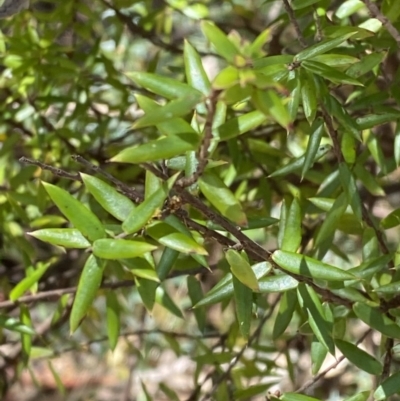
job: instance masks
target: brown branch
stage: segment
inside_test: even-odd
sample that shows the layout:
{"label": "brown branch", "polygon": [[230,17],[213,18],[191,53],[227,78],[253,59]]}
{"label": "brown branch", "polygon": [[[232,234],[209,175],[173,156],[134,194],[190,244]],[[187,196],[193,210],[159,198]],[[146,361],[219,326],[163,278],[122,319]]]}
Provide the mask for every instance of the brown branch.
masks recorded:
{"label": "brown branch", "polygon": [[376,4],[370,0],[362,0],[365,4],[368,9],[370,16],[379,20],[389,33],[395,40],[397,42],[397,46],[400,47],[400,32],[398,31],[387,17],[383,15]]}
{"label": "brown branch", "polygon": [[302,47],[304,48],[308,47],[304,37],[302,33],[298,22],[296,18],[293,10],[291,6],[288,1],[289,0],[283,0],[283,4],[290,21],[293,25],[297,35],[298,40]]}
{"label": "brown branch", "polygon": [[193,184],[200,178],[203,173],[208,162],[208,153],[211,142],[213,136],[212,127],[214,119],[219,92],[221,91],[213,90],[211,94],[209,99],[209,103],[207,107],[208,111],[204,129],[204,135],[197,157],[198,164],[195,172],[189,177],[181,178],[176,184],[182,187],[187,187]]}

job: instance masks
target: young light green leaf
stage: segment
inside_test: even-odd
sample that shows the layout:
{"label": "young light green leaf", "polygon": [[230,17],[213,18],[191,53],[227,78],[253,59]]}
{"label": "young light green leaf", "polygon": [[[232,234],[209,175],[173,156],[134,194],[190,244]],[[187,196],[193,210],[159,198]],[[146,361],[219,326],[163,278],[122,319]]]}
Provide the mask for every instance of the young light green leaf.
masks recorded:
{"label": "young light green leaf", "polygon": [[172,135],[148,142],[138,146],[129,147],[124,149],[111,159],[112,162],[132,163],[134,164],[171,158],[191,150],[197,149],[200,139],[199,135],[192,133],[182,133],[180,134]]}
{"label": "young light green leaf", "polygon": [[204,173],[199,181],[199,187],[201,191],[210,203],[225,217],[241,226],[247,226],[247,217],[243,211],[240,203],[230,190],[218,176],[209,172]]}
{"label": "young light green leaf", "polygon": [[202,21],[201,28],[208,41],[212,43],[217,53],[227,60],[230,63],[234,64],[236,58],[241,55],[236,47],[220,29],[211,22],[207,21]]}
{"label": "young light green leaf", "polygon": [[127,215],[129,215],[135,207],[132,201],[128,198],[115,190],[112,186],[93,176],[81,173],[82,179],[86,188],[93,196],[96,200],[104,209],[118,220],[124,221]]}
{"label": "young light green leaf", "polygon": [[318,55],[326,53],[331,50],[337,48],[344,42],[356,33],[352,32],[332,39],[327,39],[320,42],[302,51],[295,56],[295,61],[301,61],[305,60],[310,59]]}
{"label": "young light green leaf", "polygon": [[130,72],[125,74],[135,82],[135,83],[156,94],[172,100],[172,99],[183,98],[194,95],[198,97],[198,91],[187,84],[183,83],[171,78],[161,76],[158,74],[149,73],[145,72]]}
{"label": "young light green leaf", "polygon": [[115,350],[119,336],[120,330],[120,306],[115,292],[109,290],[106,295],[106,312],[107,332],[110,350]]}
{"label": "young light green leaf", "polygon": [[100,286],[105,266],[105,262],[100,260],[93,255],[90,255],[85,264],[79,280],[78,286],[71,312],[70,317],[70,330],[71,334],[76,330],[85,316],[92,303],[96,296],[97,291]]}
{"label": "young light green leaf", "polygon": [[[268,176],[269,178],[276,177],[280,177],[301,170],[305,162],[305,154],[279,169],[274,172]],[[332,149],[332,145],[324,144],[319,147],[314,159],[314,163],[319,159],[328,153]]]}
{"label": "young light green leaf", "polygon": [[357,317],[364,321],[367,325],[389,337],[394,338],[400,339],[400,327],[392,320],[384,314],[377,308],[374,308],[362,303],[357,302],[353,306],[353,310]]}
{"label": "young light green leaf", "polygon": [[301,209],[299,200],[295,197],[293,199],[285,219],[285,227],[282,240],[281,249],[285,251],[296,252],[301,243],[302,233],[302,228],[301,224],[302,220]]}
{"label": "young light green leaf", "polygon": [[46,191],[52,200],[68,220],[90,241],[94,241],[98,239],[103,238],[107,235],[102,224],[95,214],[94,214],[78,200],[72,196],[66,191],[63,189],[51,184],[43,182],[43,185]]}
{"label": "young light green leaf", "polygon": [[208,78],[203,66],[201,59],[199,55],[195,49],[189,42],[185,40],[184,45],[184,58],[186,77],[189,84],[193,87],[201,92],[206,96],[210,93],[211,86]]}
{"label": "young light green leaf", "polygon": [[31,232],[26,233],[42,241],[49,243],[53,245],[69,248],[82,249],[90,247],[91,243],[84,237],[78,229],[68,228],[50,228],[38,230]]}
{"label": "young light green leaf", "polygon": [[233,274],[237,279],[252,290],[255,291],[259,291],[259,288],[257,278],[249,263],[247,261],[240,253],[230,248],[225,255],[230,267]]}
{"label": "young light green leaf", "polygon": [[400,392],[400,372],[397,372],[393,374],[388,378],[381,383],[374,393],[374,399],[378,401],[385,400],[386,400],[393,395]]}
{"label": "young light green leaf", "polygon": [[151,237],[161,244],[167,247],[182,253],[188,254],[192,254],[207,255],[207,251],[200,245],[190,236],[184,234],[178,231],[168,224],[164,222],[156,222],[146,227],[146,233]]}
{"label": "young light green leaf", "polygon": [[220,140],[227,140],[238,136],[243,134],[256,128],[265,122],[268,118],[263,112],[256,110],[230,119],[226,122],[218,127],[218,129]]}
{"label": "young light green leaf", "polygon": [[330,281],[342,281],[356,279],[353,275],[346,271],[301,254],[279,250],[277,250],[272,255],[273,261],[284,270],[289,272],[295,274],[316,279],[320,279]]}
{"label": "young light green leaf", "polygon": [[250,331],[252,312],[253,294],[251,289],[246,285],[241,282],[237,277],[233,276],[234,297],[235,299],[236,312],[239,324],[239,328],[242,335],[246,340],[249,337]]}
{"label": "young light green leaf", "polygon": [[349,361],[360,369],[364,371],[373,375],[381,375],[383,367],[381,363],[369,354],[359,348],[355,345],[351,343],[339,339],[335,339],[335,343],[338,348]]}
{"label": "young light green leaf", "polygon": [[292,277],[286,274],[278,274],[273,276],[268,276],[260,279],[258,283],[259,285],[259,293],[274,293],[285,292],[298,287],[298,281]]}
{"label": "young light green leaf", "polygon": [[9,296],[10,300],[14,301],[21,297],[21,296],[40,280],[40,279],[47,270],[52,263],[45,263],[39,262],[36,269],[30,272],[29,275],[20,281],[18,283],[11,291]]}
{"label": "young light green leaf", "polygon": [[157,249],[157,247],[148,243],[144,242],[121,239],[101,239],[95,241],[93,245],[93,254],[99,258],[108,259],[118,259],[133,258],[142,256],[146,253]]}

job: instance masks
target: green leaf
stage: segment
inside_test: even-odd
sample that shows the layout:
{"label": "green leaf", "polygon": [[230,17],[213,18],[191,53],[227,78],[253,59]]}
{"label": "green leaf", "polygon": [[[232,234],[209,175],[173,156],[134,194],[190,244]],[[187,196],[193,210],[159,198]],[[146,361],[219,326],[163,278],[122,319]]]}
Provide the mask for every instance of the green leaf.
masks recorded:
{"label": "green leaf", "polygon": [[151,237],[161,244],[167,247],[185,254],[192,254],[207,255],[207,251],[192,238],[178,231],[168,224],[161,222],[156,222],[146,227],[146,233]]}
{"label": "green leaf", "polygon": [[247,261],[240,253],[230,248],[225,255],[230,267],[233,274],[239,281],[254,291],[259,291],[259,288],[257,278],[249,263]]}
{"label": "green leaf", "polygon": [[97,290],[99,289],[102,279],[103,273],[105,266],[105,262],[100,260],[93,255],[90,255],[85,264],[79,280],[78,286],[71,312],[70,317],[70,330],[71,334],[76,331],[76,330],[85,316],[96,296]]}
{"label": "green leaf", "polygon": [[302,167],[301,178],[303,179],[308,170],[312,167],[316,159],[322,137],[325,130],[323,121],[321,118],[317,118],[312,124],[310,128],[311,133],[309,139],[306,151],[304,155],[305,159]]}
{"label": "green leaf", "polygon": [[95,214],[94,214],[78,200],[72,196],[66,191],[63,189],[51,184],[43,182],[43,185],[46,191],[52,200],[68,220],[87,238],[91,241],[106,237],[106,233],[102,224]]}
{"label": "green leaf", "polygon": [[122,225],[123,230],[128,234],[134,233],[138,231],[146,225],[150,219],[160,211],[168,194],[168,189],[165,184],[157,190],[130,213]]}
{"label": "green leaf", "polygon": [[283,128],[288,129],[291,119],[289,113],[287,109],[284,105],[281,98],[274,91],[270,90],[255,90],[253,93],[252,99],[257,108],[263,112],[266,115],[270,116],[282,126]]}
{"label": "green leaf", "polygon": [[375,53],[369,54],[362,58],[359,62],[352,65],[345,73],[353,77],[359,77],[365,74],[370,71],[381,63],[388,53],[385,52],[373,52]]}
{"label": "green leaf", "polygon": [[[196,278],[192,276],[188,276],[187,279],[188,292],[192,305],[196,305],[203,297],[203,293],[200,282]],[[203,307],[194,309],[194,313],[198,327],[201,332],[204,332],[206,324],[206,311]]]}
{"label": "green leaf", "polygon": [[148,243],[144,242],[121,239],[101,239],[94,242],[93,247],[93,254],[99,258],[108,259],[118,259],[133,258],[141,256],[144,256],[145,253],[150,252],[158,248],[157,247]]}
{"label": "green leaf", "polygon": [[253,295],[252,291],[248,286],[243,284],[239,279],[233,276],[234,297],[235,299],[236,311],[239,324],[239,328],[242,335],[245,339],[248,339],[250,332],[251,321],[252,313],[252,309]]}
{"label": "green leaf", "polygon": [[284,393],[280,398],[280,400],[285,401],[321,401],[313,397],[308,396],[301,394],[296,393],[292,393],[288,392],[290,393]]}
{"label": "green leaf", "polygon": [[12,317],[10,317],[6,315],[0,315],[0,327],[23,334],[34,335],[36,334],[34,330],[30,327],[24,324],[18,320]]}
{"label": "green leaf", "polygon": [[280,274],[261,278],[258,283],[259,285],[259,293],[268,293],[285,292],[298,287],[298,281],[292,277],[288,275],[284,274]]}
{"label": "green leaf", "polygon": [[330,281],[342,281],[356,279],[353,275],[348,272],[315,259],[302,255],[296,253],[278,250],[272,254],[272,258],[275,263],[283,269],[291,273],[315,279],[320,279]]}
{"label": "green leaf", "polygon": [[362,392],[361,392],[345,399],[344,401],[367,401],[370,395],[370,391],[364,391]]}
{"label": "green leaf", "polygon": [[[276,177],[284,176],[289,174],[295,172],[299,171],[304,165],[306,156],[303,155],[279,169],[274,172],[268,176],[269,178]],[[324,144],[319,147],[314,159],[314,163],[316,161],[328,153],[332,149],[332,145]]]}
{"label": "green leaf", "polygon": [[262,111],[255,110],[231,119],[226,122],[218,127],[218,129],[220,140],[227,140],[238,136],[255,129],[266,121],[267,121],[267,117]]}
{"label": "green leaf", "polygon": [[178,81],[174,79],[161,76],[158,74],[149,73],[145,72],[130,72],[125,74],[130,78],[137,84],[154,93],[168,99],[173,99],[189,97],[193,96],[195,97],[199,96],[199,92],[193,88],[189,85]]}
{"label": "green leaf", "polygon": [[328,350],[326,348],[324,344],[323,344],[319,341],[318,340],[316,336],[314,336],[312,341],[310,354],[312,363],[311,374],[316,375],[319,371],[323,363],[326,358]]}
{"label": "green leaf", "polygon": [[104,209],[118,220],[124,221],[127,215],[129,215],[135,207],[133,203],[130,199],[118,192],[111,186],[103,181],[93,176],[81,173],[82,179],[86,188],[96,200]]}
{"label": "green leaf", "polygon": [[230,63],[234,64],[237,57],[241,55],[236,47],[220,29],[211,22],[207,21],[203,21],[201,24],[201,28],[208,41],[212,43],[217,53],[227,60]]}
{"label": "green leaf", "polygon": [[[330,66],[324,64],[317,61],[311,60],[304,60],[301,64],[304,68],[313,73],[321,76],[325,79],[327,79],[337,84],[344,84],[360,86],[365,86],[361,82],[354,78]],[[354,65],[351,67],[350,68],[354,67]]]}
{"label": "green leaf", "polygon": [[50,228],[38,230],[31,232],[26,233],[42,241],[47,242],[53,245],[69,248],[83,249],[91,246],[91,244],[81,233],[78,229],[68,228]]}
{"label": "green leaf", "polygon": [[119,336],[120,330],[120,306],[116,294],[112,291],[108,291],[106,295],[106,313],[107,331],[109,346],[111,350],[114,350],[117,344]]}
{"label": "green leaf", "polygon": [[155,282],[155,281],[144,278],[135,278],[136,287],[145,307],[150,314],[153,309],[156,297],[156,291],[160,283]]}
{"label": "green leaf", "polygon": [[374,393],[374,399],[378,401],[388,399],[388,397],[400,392],[400,372],[397,372],[393,374],[388,378],[381,383]]}
{"label": "green leaf", "polygon": [[383,367],[381,363],[369,354],[359,348],[355,345],[351,343],[339,339],[335,339],[335,343],[338,348],[349,361],[360,369],[364,371],[373,375],[381,375]]}
{"label": "green leaf", "polygon": [[361,222],[362,218],[361,202],[355,180],[353,176],[346,163],[339,163],[339,175],[343,190],[346,195],[348,204],[349,202],[355,215]]}
{"label": "green leaf", "polygon": [[362,8],[366,7],[365,6],[363,2],[359,0],[347,0],[340,4],[335,13],[335,14],[339,19],[343,19],[348,17],[352,15]]}
{"label": "green leaf", "polygon": [[292,9],[295,10],[302,9],[310,6],[315,4],[319,2],[321,0],[293,0],[291,4]]}
{"label": "green leaf", "polygon": [[374,289],[374,292],[377,292],[385,294],[396,294],[400,293],[400,281],[395,281],[384,285]]}
{"label": "green leaf", "polygon": [[296,83],[295,87],[292,90],[289,97],[288,108],[288,112],[290,117],[290,121],[293,122],[296,120],[298,112],[300,102],[301,94],[301,83],[297,73]]}
{"label": "green leaf", "polygon": [[300,283],[298,287],[299,300],[301,308],[305,308],[308,314],[308,321],[313,332],[318,339],[334,357],[335,354],[335,346],[332,337],[332,325],[326,318],[321,304],[319,299],[315,292],[310,286]]}
{"label": "green leaf", "polygon": [[[21,336],[22,354],[23,352],[22,359],[22,360],[25,366],[29,360],[31,352],[32,344],[32,337],[30,334],[26,334],[22,333]],[[29,310],[27,306],[23,304],[19,306],[20,310],[20,320],[22,324],[28,327],[32,327],[32,322]]]}
{"label": "green leaf", "polygon": [[164,288],[160,286],[159,285],[156,291],[156,302],[162,306],[166,309],[171,313],[179,318],[184,318],[182,312],[177,306],[170,296],[168,294]]}
{"label": "green leaf", "polygon": [[160,259],[156,267],[157,274],[160,280],[162,281],[166,279],[169,273],[172,269],[174,264],[178,258],[179,254],[180,253],[176,250],[166,247],[165,247],[162,254]]}
{"label": "green leaf", "polygon": [[225,217],[241,226],[247,226],[247,217],[243,211],[240,203],[230,190],[218,176],[209,172],[204,173],[199,181],[199,187],[201,191],[210,203]]}
{"label": "green leaf", "polygon": [[337,37],[333,39],[327,39],[320,42],[302,51],[295,56],[295,61],[301,61],[305,60],[310,59],[318,55],[326,53],[331,50],[337,48],[344,42],[356,33],[349,33],[344,35]]}
{"label": "green leaf", "polygon": [[312,74],[304,73],[300,75],[301,89],[301,96],[304,114],[310,125],[314,121],[316,114],[318,105],[317,104],[317,91],[314,80]]}
{"label": "green leaf", "polygon": [[148,112],[143,116],[136,120],[134,124],[132,128],[137,129],[157,125],[161,123],[167,122],[172,119],[177,117],[181,117],[193,112],[196,105],[203,101],[203,95],[199,92],[194,94],[186,96],[186,97],[173,100],[168,103],[160,108],[156,108],[153,110]]}
{"label": "green leaf", "polygon": [[389,337],[394,338],[400,339],[400,328],[397,324],[384,314],[377,308],[374,308],[362,303],[357,302],[353,306],[353,310],[358,318],[359,318],[369,326],[374,329],[380,332]]}
{"label": "green leaf", "polygon": [[279,310],[276,318],[274,324],[272,337],[275,340],[279,339],[285,331],[293,317],[296,305],[297,305],[297,295],[295,291],[290,290],[283,293],[281,298],[279,306]]}
{"label": "green leaf", "polygon": [[[18,283],[11,291],[9,296],[10,300],[14,301],[21,297],[26,291],[30,290],[32,286],[36,284],[47,270],[51,264],[49,263],[45,263],[39,262],[35,270],[29,272],[29,275],[20,281]],[[27,272],[28,274],[28,269]]]}
{"label": "green leaf", "polygon": [[375,126],[395,121],[399,119],[400,117],[400,113],[386,113],[384,114],[369,114],[366,116],[357,118],[356,121],[360,130],[364,130],[375,127]]}
{"label": "green leaf", "polygon": [[135,164],[152,161],[155,161],[163,159],[168,159],[186,152],[197,149],[201,138],[197,134],[191,133],[182,133],[180,134],[172,135],[155,140],[149,142],[138,146],[129,147],[124,149],[111,159],[112,162],[132,163]]}
{"label": "green leaf", "polygon": [[184,46],[184,58],[186,77],[189,84],[193,87],[201,92],[206,96],[210,93],[211,86],[199,55],[192,45],[187,41],[185,39]]}
{"label": "green leaf", "polygon": [[373,195],[378,197],[385,196],[385,192],[376,179],[365,167],[364,164],[358,163],[354,166],[353,170],[357,178],[359,178],[362,183],[367,190]]}
{"label": "green leaf", "polygon": [[302,222],[301,215],[301,209],[299,201],[296,197],[294,197],[289,209],[285,219],[285,227],[282,240],[281,249],[285,251],[296,252],[300,245],[302,236],[301,234],[302,230],[301,223]]}

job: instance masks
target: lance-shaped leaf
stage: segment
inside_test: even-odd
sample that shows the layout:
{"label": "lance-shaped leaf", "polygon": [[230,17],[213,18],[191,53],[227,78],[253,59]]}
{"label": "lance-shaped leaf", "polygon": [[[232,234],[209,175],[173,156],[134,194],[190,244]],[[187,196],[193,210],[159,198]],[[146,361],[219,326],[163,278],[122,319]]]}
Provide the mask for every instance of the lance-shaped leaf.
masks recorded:
{"label": "lance-shaped leaf", "polygon": [[132,127],[135,129],[142,128],[155,125],[166,122],[174,118],[181,117],[186,115],[192,112],[196,105],[200,103],[203,99],[203,95],[199,92],[195,93],[197,94],[192,94],[183,98],[176,99],[171,101],[162,107],[153,110],[148,112],[143,116],[136,120]]}
{"label": "lance-shaped leaf", "polygon": [[209,94],[211,87],[209,80],[203,66],[200,56],[194,48],[189,42],[185,40],[184,45],[184,58],[186,77],[189,84],[193,87],[201,92],[206,96]]}
{"label": "lance-shaped leaf", "polygon": [[146,309],[151,313],[153,309],[156,297],[156,291],[159,285],[157,282],[143,278],[135,278],[136,287]]}
{"label": "lance-shaped leaf", "polygon": [[285,331],[293,317],[296,305],[297,305],[297,296],[296,291],[289,291],[285,291],[280,301],[278,313],[274,323],[273,332],[273,339],[275,340],[281,337],[281,336]]}
{"label": "lance-shaped leaf", "polygon": [[318,339],[327,349],[332,355],[335,355],[335,346],[332,337],[332,324],[327,320],[320,301],[316,293],[311,287],[301,283],[298,287],[299,300],[301,307],[306,309],[308,314],[309,319],[308,321],[312,330]]}
{"label": "lance-shaped leaf", "polygon": [[81,233],[78,229],[68,228],[50,228],[38,230],[31,232],[26,233],[42,241],[49,243],[53,245],[69,248],[83,249],[91,246],[91,244]]}
{"label": "lance-shaped leaf", "polygon": [[285,226],[281,245],[281,249],[285,251],[295,252],[300,245],[302,236],[301,233],[302,229],[301,224],[301,209],[300,205],[299,200],[295,197],[292,202],[288,211],[285,217]]}
{"label": "lance-shaped leaf", "polygon": [[392,320],[384,314],[377,308],[374,308],[362,303],[355,303],[353,306],[353,310],[358,318],[359,318],[372,328],[380,332],[389,337],[394,338],[400,339],[400,327]]}
{"label": "lance-shaped leaf", "polygon": [[[291,173],[300,171],[305,163],[305,154],[279,169],[275,171],[267,177],[278,177],[287,175]],[[314,158],[314,162],[316,161],[328,153],[332,148],[332,146],[328,144],[324,144],[319,147],[317,152]]]}
{"label": "lance-shaped leaf", "polygon": [[117,191],[110,185],[99,179],[93,176],[81,173],[81,176],[85,186],[97,201],[104,209],[118,220],[124,221],[127,215],[131,213],[135,206],[131,200]]}
{"label": "lance-shaped leaf", "polygon": [[9,330],[24,334],[32,335],[36,334],[34,330],[30,327],[24,324],[20,321],[14,318],[7,315],[0,315],[0,327]]}
{"label": "lance-shaped leaf", "polygon": [[85,264],[79,280],[78,286],[71,312],[70,317],[70,332],[73,333],[78,327],[85,316],[92,303],[96,296],[97,291],[100,286],[105,265],[105,262],[100,260],[93,255],[90,255]]}
{"label": "lance-shaped leaf", "polygon": [[356,33],[352,32],[332,39],[327,39],[320,42],[302,51],[295,56],[295,61],[301,61],[305,60],[310,59],[318,55],[326,53],[331,50],[336,48]]}
{"label": "lance-shaped leaf", "polygon": [[225,217],[241,226],[247,226],[247,219],[245,214],[242,209],[241,204],[230,190],[218,176],[212,173],[205,172],[199,181],[199,186],[201,191],[210,203]]}
{"label": "lance-shaped leaf", "polygon": [[[194,277],[189,275],[187,279],[188,292],[192,305],[196,304],[204,297],[200,282]],[[204,308],[195,308],[194,313],[198,327],[201,332],[205,332],[204,331],[206,324],[206,312]]]}
{"label": "lance-shaped leaf", "polygon": [[272,254],[272,258],[275,263],[283,269],[291,273],[316,279],[320,279],[330,281],[341,281],[355,279],[353,275],[348,272],[320,261],[301,254],[279,250],[277,250]]}
{"label": "lance-shaped leaf", "polygon": [[246,285],[242,283],[239,279],[234,276],[232,278],[233,280],[234,294],[237,318],[239,323],[239,328],[242,335],[246,340],[249,336],[251,323],[252,311],[253,294],[251,289]]}
{"label": "lance-shaped leaf", "polygon": [[161,244],[179,252],[187,254],[193,254],[207,255],[207,251],[192,238],[191,237],[180,232],[175,229],[170,225],[163,222],[155,222],[146,228],[146,233],[151,237]]}
{"label": "lance-shaped leaf", "polygon": [[[194,307],[197,307],[209,305],[217,303],[229,298],[233,296],[233,291],[232,274],[228,273],[225,277],[206,294],[205,295],[202,300],[197,303]],[[267,262],[261,262],[251,266],[258,281],[259,280],[264,280],[264,276],[271,270],[271,264]],[[286,288],[288,283],[284,284],[282,279],[278,284],[275,280],[274,284],[269,285],[265,292],[276,292],[283,289],[284,287]],[[278,276],[272,276],[266,278],[273,278]]]}
{"label": "lance-shaped leaf", "polygon": [[265,122],[268,118],[263,112],[256,110],[247,113],[235,118],[230,119],[226,122],[218,127],[218,129],[220,140],[227,140],[238,136],[252,130],[256,128]]}
{"label": "lance-shaped leaf", "polygon": [[265,277],[259,280],[258,285],[259,283],[260,293],[270,293],[283,292],[288,291],[297,287],[298,285],[298,281],[292,277],[288,275],[284,274],[279,274],[277,275]]}
{"label": "lance-shaped leaf", "polygon": [[339,339],[335,339],[335,343],[338,348],[349,361],[360,369],[364,371],[373,375],[381,375],[383,367],[381,363],[371,355],[357,347],[357,346],[351,343]]}
{"label": "lance-shaped leaf", "polygon": [[231,63],[235,63],[236,58],[241,56],[240,55],[239,51],[236,47],[222,31],[216,26],[211,22],[207,21],[203,21],[201,25],[201,29],[206,37],[213,45],[217,53]]}
{"label": "lance-shaped leaf", "polygon": [[353,176],[346,163],[341,162],[339,166],[339,175],[342,186],[347,198],[347,201],[351,206],[354,213],[361,222],[362,216],[361,201],[355,180]]}
{"label": "lance-shaped leaf", "polygon": [[304,155],[305,159],[302,167],[301,178],[303,179],[306,173],[313,165],[319,149],[321,140],[324,132],[324,124],[322,118],[317,118],[311,126],[309,139],[306,151]]}
{"label": "lance-shaped leaf", "polygon": [[29,275],[20,281],[18,283],[11,291],[9,296],[10,300],[16,300],[20,297],[34,285],[36,284],[47,270],[51,264],[49,263],[38,263],[38,267],[34,270],[29,272]]}
{"label": "lance-shaped leaf", "polygon": [[387,54],[386,52],[374,52],[369,54],[364,57],[358,62],[352,65],[345,73],[353,77],[358,77],[363,75],[370,71],[374,68],[380,64]]}
{"label": "lance-shaped leaf", "polygon": [[134,164],[171,158],[191,150],[196,150],[201,139],[196,133],[181,133],[160,138],[141,145],[126,148],[111,159],[112,162],[132,163]]}
{"label": "lance-shaped leaf", "polygon": [[396,294],[400,293],[400,281],[396,281],[379,287],[374,289],[375,292],[377,292],[385,294]]}
{"label": "lance-shaped leaf", "polygon": [[391,112],[393,113],[377,114],[369,114],[366,116],[360,117],[356,119],[356,123],[358,124],[360,130],[364,130],[375,127],[375,126],[395,121],[399,119],[400,117],[400,113],[395,113]]}
{"label": "lance-shaped leaf", "polygon": [[183,315],[182,312],[162,286],[158,286],[156,293],[155,301],[159,304],[161,305],[171,313],[178,317],[183,319]]}
{"label": "lance-shaped leaf", "polygon": [[259,288],[257,278],[255,274],[247,260],[238,252],[230,248],[226,253],[226,258],[230,266],[232,272],[235,277],[241,282],[252,290],[255,291],[259,291]]}
{"label": "lance-shaped leaf", "polygon": [[166,278],[173,267],[174,264],[178,258],[179,254],[179,251],[166,247],[165,247],[162,254],[160,259],[156,267],[157,274],[160,280],[162,281]]}
{"label": "lance-shaped leaf", "polygon": [[374,399],[378,401],[387,399],[393,395],[400,392],[400,372],[397,372],[393,374],[388,378],[381,383],[374,393]]}
{"label": "lance-shaped leaf", "polygon": [[165,184],[157,190],[148,198],[144,201],[129,214],[126,219],[122,225],[124,231],[129,234],[134,233],[138,231],[145,226],[150,219],[159,211],[160,211],[166,198],[168,194],[168,188]]}
{"label": "lance-shaped leaf", "polygon": [[320,401],[320,400],[306,395],[295,393],[284,393],[279,399],[283,401]]}
{"label": "lance-shaped leaf", "polygon": [[72,196],[66,191],[63,189],[51,184],[42,182],[46,191],[52,200],[68,220],[87,238],[91,241],[106,237],[106,233],[102,224],[95,214],[93,213],[77,199]]}
{"label": "lance-shaped leaf", "polygon": [[310,125],[314,120],[316,115],[317,109],[317,91],[316,86],[314,80],[313,74],[304,72],[300,75],[301,89],[301,96],[304,114]]}
{"label": "lance-shaped leaf", "polygon": [[126,75],[139,85],[152,92],[168,99],[173,99],[182,98],[193,95],[198,96],[198,91],[187,84],[183,83],[171,78],[161,76],[157,74],[150,73],[144,72],[130,72],[126,74]]}
{"label": "lance-shaped leaf", "polygon": [[328,351],[324,345],[320,342],[316,336],[314,336],[312,341],[310,354],[312,363],[311,370],[312,375],[316,375],[319,371],[327,355]]}
{"label": "lance-shaped leaf", "polygon": [[95,241],[93,245],[93,254],[99,258],[108,259],[125,259],[138,257],[142,256],[146,253],[154,250],[158,247],[144,242],[121,239],[101,239]]}
{"label": "lance-shaped leaf", "polygon": [[106,295],[106,310],[107,332],[110,349],[114,350],[117,344],[120,332],[120,306],[115,292],[109,291]]}
{"label": "lance-shaped leaf", "polygon": [[290,117],[290,121],[293,122],[296,120],[299,108],[301,96],[301,82],[298,75],[297,70],[296,73],[296,84],[294,88],[292,90],[289,97],[288,108],[288,112]]}

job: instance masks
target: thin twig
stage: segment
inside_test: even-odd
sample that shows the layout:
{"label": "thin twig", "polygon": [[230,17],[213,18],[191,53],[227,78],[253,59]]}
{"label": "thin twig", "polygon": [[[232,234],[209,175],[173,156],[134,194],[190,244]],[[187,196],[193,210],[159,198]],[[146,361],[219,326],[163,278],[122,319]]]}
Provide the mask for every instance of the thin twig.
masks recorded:
{"label": "thin twig", "polygon": [[304,48],[308,47],[304,37],[302,33],[298,22],[296,18],[293,10],[291,6],[288,1],[289,0],[283,0],[283,4],[287,14],[288,14],[290,21],[293,25],[297,35],[298,40],[302,47]]}
{"label": "thin twig", "polygon": [[400,32],[398,31],[387,17],[383,15],[376,4],[370,0],[361,0],[364,2],[368,9],[371,16],[372,17],[378,19],[397,43],[398,47],[400,47]]}
{"label": "thin twig", "polygon": [[243,346],[233,359],[228,366],[226,370],[218,379],[214,384],[211,390],[204,395],[201,401],[205,401],[211,398],[218,388],[222,382],[226,380],[229,376],[231,371],[236,365],[239,361],[248,347],[252,344],[255,339],[257,339],[264,325],[274,312],[275,308],[278,304],[280,300],[279,295],[270,306],[270,308],[264,316],[258,325],[256,329],[249,338],[247,344]]}
{"label": "thin twig", "polygon": [[[336,368],[346,357],[342,354],[335,362],[330,365],[325,369],[308,381],[295,392],[299,393],[303,393],[332,370]],[[372,329],[368,329],[361,337],[356,343],[356,345],[360,344],[372,331]]]}

